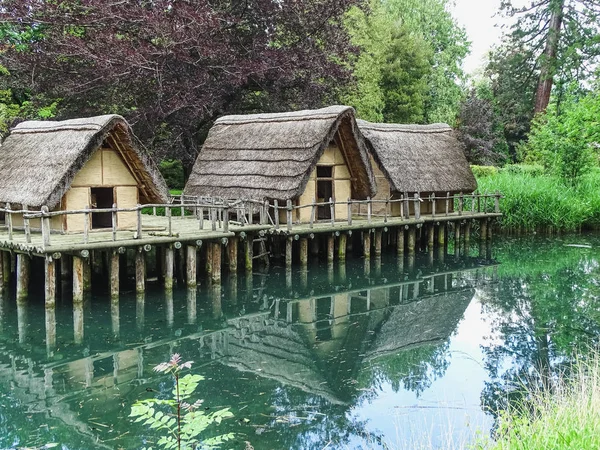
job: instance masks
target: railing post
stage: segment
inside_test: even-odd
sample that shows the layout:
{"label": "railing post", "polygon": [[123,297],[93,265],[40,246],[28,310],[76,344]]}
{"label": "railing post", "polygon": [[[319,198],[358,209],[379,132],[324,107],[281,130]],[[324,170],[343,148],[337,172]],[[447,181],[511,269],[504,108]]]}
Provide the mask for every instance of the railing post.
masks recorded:
{"label": "railing post", "polygon": [[167,215],[168,221],[168,236],[171,237],[172,235],[172,228],[171,205],[169,204],[168,203],[165,207],[165,214]]}
{"label": "railing post", "polygon": [[211,226],[212,231],[216,231],[216,220],[217,212],[213,202],[213,206],[210,208],[210,212]]}
{"label": "railing post", "polygon": [[314,225],[315,215],[316,206],[315,204],[315,200],[313,200],[311,207],[311,213],[309,227],[310,228],[312,229]]}
{"label": "railing post", "polygon": [[204,223],[204,209],[203,207],[199,207],[198,212],[199,210],[199,229],[203,229]]}
{"label": "railing post", "polygon": [[420,204],[421,200],[420,195],[419,193],[415,193],[414,196],[415,200],[414,203],[415,217],[416,219],[420,219]]}
{"label": "railing post", "polygon": [[500,207],[499,203],[500,199],[500,193],[497,189],[495,195],[495,213],[500,213]]}
{"label": "railing post", "polygon": [[371,224],[372,220],[372,202],[370,197],[367,197],[367,216],[368,224]]}
{"label": "railing post", "polygon": [[263,225],[266,223],[265,220],[265,213],[264,204],[261,203],[260,210],[260,224]]}
{"label": "railing post", "polygon": [[410,216],[409,199],[408,192],[404,192],[404,196],[403,194],[404,200],[404,218],[409,220]]}
{"label": "railing post", "polygon": [[230,207],[226,206],[225,207],[223,210],[223,231],[225,232],[229,232],[229,208]]}
{"label": "railing post", "polygon": [[481,211],[481,194],[477,194],[477,210],[479,214]]}
{"label": "railing post", "polygon": [[435,217],[436,215],[436,199],[435,194],[434,192],[431,196],[432,208],[432,217]]}
{"label": "railing post", "polygon": [[348,225],[352,225],[352,202],[350,198],[347,199],[347,200],[348,218],[347,216],[348,224]]}
{"label": "railing post", "polygon": [[471,212],[474,213],[475,211],[475,202],[476,192],[474,192],[470,195],[472,195]]}
{"label": "railing post", "polygon": [[248,224],[251,225],[253,224],[253,205],[251,202],[250,205],[248,215]]}
{"label": "railing post", "polygon": [[6,203],[6,216],[5,220],[7,225],[9,237],[9,240],[12,241],[13,239],[13,234],[12,215],[10,203]]}
{"label": "railing post", "polygon": [[24,228],[26,240],[26,243],[31,243],[30,219],[25,217],[27,215],[28,207],[26,204],[22,205],[22,210],[24,211],[23,216]]}
{"label": "railing post", "polygon": [[446,195],[445,211],[445,215],[448,216],[449,212],[449,205],[450,195],[448,191]]}
{"label": "railing post", "polygon": [[112,240],[116,242],[117,236],[117,213],[116,211],[117,207],[116,203],[113,203],[112,208],[111,214],[112,218]]}
{"label": "railing post", "polygon": [[277,229],[278,230],[280,226],[279,215],[279,211],[278,200],[274,200],[274,212],[275,218],[274,216],[275,224],[275,229]]}
{"label": "railing post", "polygon": [[136,210],[137,218],[137,239],[141,239],[142,237],[142,213],[141,215],[142,208],[140,204],[137,204],[137,212]]}
{"label": "railing post", "polygon": [[86,245],[89,241],[89,237],[90,219],[89,215],[90,205],[86,205],[86,211],[84,214],[84,242]]}
{"label": "railing post", "polygon": [[388,221],[388,215],[389,201],[390,201],[389,197],[386,197],[385,207],[384,216],[384,223],[387,223]]}
{"label": "railing post", "polygon": [[401,194],[400,199],[400,216],[401,218],[405,218],[405,211],[404,200],[404,196],[405,195]]}
{"label": "railing post", "polygon": [[47,215],[49,211],[48,207],[45,205],[41,207],[42,216],[41,220],[42,224],[42,232],[43,244],[44,248],[50,246],[50,221]]}
{"label": "railing post", "polygon": [[292,202],[289,198],[286,203],[286,218],[288,232],[292,230]]}
{"label": "railing post", "polygon": [[487,205],[488,195],[486,192],[484,195],[484,201],[483,210],[484,214],[487,214]]}
{"label": "railing post", "polygon": [[157,214],[157,210],[156,206],[153,206],[152,208],[152,212],[153,216],[156,216]]}
{"label": "railing post", "polygon": [[181,217],[183,219],[185,215],[185,209],[183,205],[184,205],[184,198],[183,194],[181,195],[180,196],[180,204],[182,205],[180,209]]}
{"label": "railing post", "polygon": [[461,191],[459,194],[458,210],[458,214],[459,216],[462,215],[463,209],[463,200],[464,202],[463,194]]}
{"label": "railing post", "polygon": [[330,209],[331,225],[334,226],[335,224],[335,208],[334,201],[330,196],[329,201],[330,205]]}

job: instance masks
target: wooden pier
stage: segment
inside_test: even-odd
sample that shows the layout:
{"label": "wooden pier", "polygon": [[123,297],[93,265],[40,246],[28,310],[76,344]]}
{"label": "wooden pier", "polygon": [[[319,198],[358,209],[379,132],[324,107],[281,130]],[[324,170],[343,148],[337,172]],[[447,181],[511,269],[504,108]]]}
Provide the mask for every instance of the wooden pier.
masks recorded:
{"label": "wooden pier", "polygon": [[[346,260],[348,250],[367,259],[380,256],[385,247],[394,247],[398,255],[413,255],[420,250],[432,254],[437,249],[447,249],[449,242],[453,240],[456,254],[460,249],[467,252],[474,228],[478,228],[482,253],[492,237],[493,220],[501,216],[499,205],[500,194],[473,194],[441,197],[403,196],[399,199],[331,201],[300,206],[242,200],[235,201],[179,196],[167,204],[138,205],[132,208],[91,209],[49,212],[44,206],[41,211],[13,210],[8,205],[0,210],[5,216],[5,225],[0,228],[0,290],[15,280],[17,299],[26,299],[28,295],[32,260],[36,258],[43,260],[45,276],[45,302],[51,309],[55,303],[57,277],[72,277],[73,300],[79,303],[94,282],[94,275],[103,273],[108,277],[111,296],[117,302],[120,290],[121,265],[127,263],[127,255],[135,267],[136,291],[144,292],[149,266],[153,267],[157,278],[162,280],[167,291],[172,290],[175,279],[191,288],[197,287],[200,272],[204,272],[211,283],[220,284],[223,267],[234,274],[240,268],[251,272],[256,261],[265,265],[275,258],[281,258],[288,268],[297,260],[301,265],[308,265],[309,255],[322,254],[329,262]],[[83,233],[65,234],[51,232],[51,221],[73,215],[79,216],[86,225]],[[113,227],[98,230],[89,230],[93,214],[111,214]],[[121,230],[116,226],[121,213],[135,213],[136,221],[133,229]],[[317,220],[317,211],[324,206],[331,212],[328,220]],[[310,220],[306,223],[299,222],[302,208],[310,208]],[[336,210],[349,211],[344,220],[336,220]],[[22,227],[13,226],[15,214],[22,216]],[[422,203],[430,202],[425,216],[420,213]],[[381,213],[373,215],[374,204]],[[400,215],[391,215],[393,210],[400,211]]]}

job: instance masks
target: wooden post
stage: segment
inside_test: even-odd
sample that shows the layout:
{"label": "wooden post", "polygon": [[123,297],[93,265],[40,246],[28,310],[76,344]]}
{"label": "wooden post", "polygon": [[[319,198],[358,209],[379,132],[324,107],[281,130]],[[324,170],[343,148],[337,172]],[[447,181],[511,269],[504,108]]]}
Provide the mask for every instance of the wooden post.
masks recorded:
{"label": "wooden post", "polygon": [[494,206],[495,213],[500,213],[500,207],[499,203],[500,199],[500,192],[497,190],[495,193],[495,208]]}
{"label": "wooden post", "polygon": [[136,213],[137,219],[137,238],[140,239],[142,238],[142,208],[140,204],[137,204],[137,209]]}
{"label": "wooden post", "polygon": [[487,240],[488,231],[487,230],[488,226],[487,222],[487,218],[485,218],[480,220],[480,240],[484,242]]}
{"label": "wooden post", "polygon": [[4,275],[4,260],[5,260],[3,251],[0,251],[0,303],[2,300],[1,295],[4,289],[7,285],[5,282]]}
{"label": "wooden post", "polygon": [[350,198],[348,198],[347,201],[347,215],[348,225],[352,225],[352,202]]}
{"label": "wooden post", "polygon": [[428,227],[427,231],[428,233],[428,248],[431,252],[433,250],[434,244],[434,238],[435,232],[434,234],[435,229],[434,224],[429,224]]}
{"label": "wooden post", "polygon": [[91,254],[86,258],[83,258],[83,286],[84,292],[88,292],[91,290],[92,282],[92,266],[91,259],[92,257]]}
{"label": "wooden post", "polygon": [[286,203],[286,214],[287,230],[290,231],[292,230],[292,201],[288,199]]}
{"label": "wooden post", "polygon": [[445,234],[446,222],[440,222],[438,226],[438,242],[439,246],[443,247],[445,244]]}
{"label": "wooden post", "polygon": [[136,293],[140,294],[145,292],[145,282],[146,268],[145,255],[143,247],[136,248],[135,261],[135,267],[136,289]]}
{"label": "wooden post", "polygon": [[363,233],[363,255],[365,259],[370,259],[371,251],[371,247],[370,230],[364,230]]}
{"label": "wooden post", "polygon": [[449,210],[450,194],[448,191],[446,195],[445,208],[445,215],[448,216],[449,212]]}
{"label": "wooden post", "polygon": [[332,234],[327,237],[327,261],[330,263],[334,261],[334,257],[335,239],[335,235]]}
{"label": "wooden post", "polygon": [[116,249],[111,252],[110,265],[110,295],[113,300],[118,299],[119,295],[119,266],[120,254]]}
{"label": "wooden post", "polygon": [[[48,215],[47,215],[49,211],[48,207],[44,205],[41,209],[42,215],[41,221],[42,231],[43,244],[44,248],[49,247],[50,245],[50,232],[51,234],[50,219]],[[11,233],[12,233],[12,219],[11,217],[10,225]],[[12,240],[12,234],[11,238]]]}
{"label": "wooden post", "polygon": [[470,242],[471,226],[472,224],[471,220],[468,220],[465,226],[464,232],[464,236],[465,254],[468,255],[468,251]]}
{"label": "wooden post", "polygon": [[[83,302],[84,295],[83,266],[83,259],[78,256],[73,256],[72,260],[73,268],[72,266],[73,286],[73,303]],[[66,260],[63,255],[63,261],[61,264]]]}
{"label": "wooden post", "polygon": [[247,272],[252,272],[253,268],[253,241],[254,237],[252,234],[248,233],[244,242],[244,255],[245,259],[244,262],[245,268]]}
{"label": "wooden post", "polygon": [[238,259],[238,243],[239,239],[237,236],[230,238],[228,246],[228,255],[229,269],[230,273],[237,273]]}
{"label": "wooden post", "polygon": [[421,201],[419,193],[415,193],[414,196],[414,205],[415,217],[416,219],[420,219],[420,201]]}
{"label": "wooden post", "polygon": [[53,309],[55,308],[56,298],[56,263],[49,255],[44,258],[45,262],[45,307]]}
{"label": "wooden post", "polygon": [[405,241],[405,235],[404,228],[400,226],[397,230],[397,237],[396,241],[397,247],[397,254],[399,255],[403,255],[404,253]]}
{"label": "wooden post", "polygon": [[341,262],[346,260],[347,240],[347,235],[346,233],[342,233],[339,237],[338,246],[338,258]]}
{"label": "wooden post", "polygon": [[164,253],[165,263],[165,268],[164,285],[166,291],[172,291],[173,287],[174,263],[174,250],[172,245],[168,245],[165,249]]}
{"label": "wooden post", "polygon": [[28,255],[22,254],[17,254],[17,283],[16,296],[17,300],[26,299],[28,295],[28,291],[30,275],[30,259]]}
{"label": "wooden post", "polygon": [[292,256],[293,246],[293,238],[291,237],[287,237],[286,239],[285,256],[285,260],[286,268],[291,268],[292,264],[292,260],[293,254]]}
{"label": "wooden post", "polygon": [[455,240],[454,246],[454,250],[456,256],[460,253],[460,248],[461,230],[461,226],[460,222],[455,222],[455,235],[454,242]]}
{"label": "wooden post", "polygon": [[493,228],[491,223],[488,223],[487,230],[487,238],[491,243],[492,237],[492,232]]}
{"label": "wooden post", "polygon": [[279,229],[280,227],[279,214],[279,210],[278,201],[276,200],[274,200],[274,213],[275,229]]}
{"label": "wooden post", "polygon": [[211,281],[214,283],[221,283],[221,260],[222,246],[220,242],[213,242],[212,245],[212,262],[213,264],[211,276]]}
{"label": "wooden post", "polygon": [[117,236],[117,213],[116,211],[117,207],[116,203],[113,203],[112,208],[111,214],[112,220],[112,240],[116,242]]}
{"label": "wooden post", "polygon": [[435,218],[436,212],[436,200],[435,193],[431,195],[432,209],[432,217]]}
{"label": "wooden post", "polygon": [[408,192],[404,192],[404,194],[402,195],[404,207],[404,218],[409,219],[410,217],[410,208],[409,203]]}
{"label": "wooden post", "polygon": [[186,251],[187,249],[187,257],[186,266],[187,274],[186,272],[187,284],[188,288],[196,288],[197,284],[197,247],[194,245],[188,245]]}
{"label": "wooden post", "polygon": [[367,216],[368,224],[371,224],[372,220],[372,202],[370,197],[367,197]]}
{"label": "wooden post", "polygon": [[4,286],[9,286],[11,281],[11,263],[12,257],[10,252],[6,252],[4,251],[0,253],[2,253],[3,263],[3,268],[2,277],[4,281]]}
{"label": "wooden post", "polygon": [[334,201],[332,197],[330,197],[329,200],[330,211],[331,225],[334,226],[335,224],[335,206]]}
{"label": "wooden post", "polygon": [[[7,226],[8,232],[8,237],[11,242],[13,239],[13,231],[12,218],[11,207],[10,203],[7,203],[5,209],[6,210],[5,215],[5,221]],[[43,228],[43,223],[42,226]]]}
{"label": "wooden post", "polygon": [[308,239],[306,238],[300,238],[300,260],[301,264],[303,267],[307,266],[308,258]]}
{"label": "wooden post", "polygon": [[27,205],[22,205],[22,210],[26,212],[23,213],[23,218],[24,228],[26,240],[27,243],[31,243],[30,219],[25,217],[27,215],[28,207]]}
{"label": "wooden post", "polygon": [[382,253],[382,230],[378,228],[375,232],[375,244],[374,242],[375,248],[375,255],[376,257],[380,257]]}
{"label": "wooden post", "polygon": [[416,243],[416,227],[412,226],[410,226],[408,230],[408,252],[410,255],[414,255],[415,251]]}

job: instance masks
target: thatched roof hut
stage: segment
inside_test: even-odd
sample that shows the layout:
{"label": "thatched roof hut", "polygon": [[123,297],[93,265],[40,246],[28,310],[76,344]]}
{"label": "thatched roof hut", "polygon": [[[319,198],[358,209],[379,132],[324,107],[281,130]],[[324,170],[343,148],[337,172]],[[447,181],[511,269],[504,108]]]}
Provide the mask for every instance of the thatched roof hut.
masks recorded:
{"label": "thatched roof hut", "polygon": [[186,195],[212,196],[225,198],[270,199],[286,200],[297,198],[304,192],[311,173],[324,152],[333,140],[342,149],[352,180],[353,198],[365,198],[376,191],[375,182],[364,142],[356,124],[354,109],[344,106],[334,106],[322,109],[282,113],[226,116],[217,120],[208,135],[184,191]]}
{"label": "thatched roof hut", "polygon": [[452,192],[473,192],[477,187],[477,183],[465,156],[460,143],[451,127],[445,124],[419,125],[379,124],[358,120],[358,125],[366,140],[369,151],[389,182],[391,192]]}
{"label": "thatched roof hut", "polygon": [[154,163],[141,147],[125,119],[117,114],[62,121],[26,121],[15,127],[0,147],[0,202],[24,205],[35,208],[45,205],[52,209],[56,207],[69,189],[74,178],[96,151],[103,145],[108,145],[118,153],[136,179],[141,203],[166,202],[168,190],[163,178]]}

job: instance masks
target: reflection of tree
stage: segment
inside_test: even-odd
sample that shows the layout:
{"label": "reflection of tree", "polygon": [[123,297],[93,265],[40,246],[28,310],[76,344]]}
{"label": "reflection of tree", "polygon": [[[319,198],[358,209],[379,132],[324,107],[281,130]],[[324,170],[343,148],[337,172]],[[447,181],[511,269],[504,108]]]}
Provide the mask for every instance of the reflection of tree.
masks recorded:
{"label": "reflection of tree", "polygon": [[384,356],[379,358],[361,372],[358,381],[360,386],[371,388],[366,394],[366,398],[377,396],[372,390],[381,390],[384,384],[389,383],[395,392],[403,389],[414,392],[418,396],[430,387],[433,382],[444,375],[449,365],[448,341],[435,344],[430,344],[410,349],[394,354]]}
{"label": "reflection of tree", "polygon": [[[512,271],[504,266],[506,273],[496,286],[488,287],[487,298],[483,302],[484,317],[494,317],[491,324],[500,337],[483,346],[486,368],[491,378],[481,396],[482,403],[494,414],[508,403],[523,397],[524,387],[548,387],[550,380],[559,372],[568,368],[575,349],[581,350],[600,341],[599,265],[597,261],[578,249],[576,253],[561,246],[562,252],[557,250],[560,244],[540,250],[531,249],[529,267],[521,260],[518,270]],[[514,265],[517,258],[511,259],[512,255],[506,256]]]}

